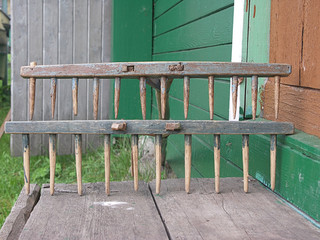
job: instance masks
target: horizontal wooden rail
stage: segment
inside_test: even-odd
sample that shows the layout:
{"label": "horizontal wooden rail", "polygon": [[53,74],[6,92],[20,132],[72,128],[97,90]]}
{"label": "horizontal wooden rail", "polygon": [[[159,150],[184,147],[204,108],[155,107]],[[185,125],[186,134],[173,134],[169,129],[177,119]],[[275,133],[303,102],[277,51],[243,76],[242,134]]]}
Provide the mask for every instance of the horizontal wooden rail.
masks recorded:
{"label": "horizontal wooden rail", "polygon": [[131,78],[138,78],[142,76],[155,77],[165,76],[171,78],[183,78],[185,75],[193,78],[213,76],[221,76],[226,77],[239,76],[237,77],[246,76],[250,77],[255,76],[261,77],[288,76],[291,72],[291,66],[286,64],[254,63],[219,62],[124,62],[118,63],[114,63],[75,64],[55,65],[47,65],[25,66],[21,67],[21,76],[25,78],[50,78],[54,77],[59,78],[92,78],[96,77],[101,78],[112,78],[116,77]]}
{"label": "horizontal wooden rail", "polygon": [[292,123],[284,122],[250,121],[233,122],[225,121],[193,120],[183,120],[179,121],[175,120],[101,120],[75,120],[73,121],[19,121],[7,122],[5,128],[6,133],[15,134],[137,134],[141,135],[158,134],[231,134],[294,134],[294,126]]}

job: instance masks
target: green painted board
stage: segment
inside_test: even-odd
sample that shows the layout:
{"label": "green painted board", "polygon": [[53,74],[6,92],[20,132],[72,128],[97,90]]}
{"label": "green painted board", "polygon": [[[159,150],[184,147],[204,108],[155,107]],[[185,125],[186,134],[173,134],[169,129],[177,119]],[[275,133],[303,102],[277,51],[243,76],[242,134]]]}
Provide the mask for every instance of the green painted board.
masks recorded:
{"label": "green painted board", "polygon": [[[226,8],[233,6],[233,0],[216,1],[208,0],[201,0],[201,2],[193,0],[184,0],[174,7],[168,10],[158,18],[154,20],[154,36],[159,35],[176,28],[180,27],[205,16],[216,13]],[[161,11],[156,4],[155,9],[157,12],[155,12],[155,16],[159,16],[158,11]],[[167,2],[168,5],[170,2],[179,2],[177,1],[170,1],[164,0],[160,3]],[[161,9],[162,13],[163,11],[162,7]]]}
{"label": "green painted board", "polygon": [[198,20],[182,27],[174,30],[167,33],[154,38],[154,44],[153,53],[160,53],[178,51],[189,49],[201,48],[205,47],[214,46],[225,44],[230,44],[232,41],[233,10],[232,6],[217,13],[204,18]]}
{"label": "green painted board", "polygon": [[182,0],[156,0],[154,4],[154,18],[157,18],[164,13],[170,9],[177,6]]}
{"label": "green painted board", "polygon": [[[152,18],[153,4],[152,0],[133,0],[131,1],[113,1],[113,14],[112,31],[113,35],[112,40],[112,61],[116,62],[129,61],[152,61]],[[135,119],[142,119],[140,106],[139,81],[133,81],[123,79],[121,82],[121,87],[119,113],[118,118]],[[151,88],[147,86],[147,118],[150,118],[151,110]],[[114,81],[111,81],[111,88],[110,101],[111,105],[110,109],[114,110],[113,102],[114,96]],[[113,111],[110,116],[114,117]]]}

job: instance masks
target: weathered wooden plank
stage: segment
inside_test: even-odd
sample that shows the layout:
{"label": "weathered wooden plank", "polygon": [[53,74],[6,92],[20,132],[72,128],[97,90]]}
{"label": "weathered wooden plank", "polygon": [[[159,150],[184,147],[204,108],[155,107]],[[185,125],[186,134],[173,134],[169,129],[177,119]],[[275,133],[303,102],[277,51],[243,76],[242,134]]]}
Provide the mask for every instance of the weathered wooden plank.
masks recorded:
{"label": "weathered wooden plank", "polygon": [[29,135],[27,134],[23,134],[22,136],[22,140],[23,158],[23,163],[24,177],[25,189],[27,196],[30,192],[30,144]]}
{"label": "weathered wooden plank", "polygon": [[[116,62],[112,63],[101,63],[81,64],[45,65],[38,65],[33,68],[26,66],[21,67],[20,73],[22,77],[27,78],[33,77],[38,78],[49,78],[53,77],[64,78],[70,78],[74,77],[85,78],[92,78],[96,77],[103,78],[112,78],[116,77],[133,78],[137,78],[141,76],[158,77],[165,76],[169,77],[182,78],[183,76],[196,77],[219,76],[227,77],[238,76],[251,76],[255,75],[260,76],[288,76],[291,72],[291,66],[286,64],[253,63],[223,62],[120,62]],[[179,64],[183,65],[183,71],[170,70],[170,65],[177,65]],[[122,71],[128,66],[133,66],[134,71]]]}
{"label": "weathered wooden plank", "polygon": [[319,229],[294,210],[283,200],[271,192],[266,190],[259,182],[255,181],[250,182],[251,189],[249,194],[243,193],[242,178],[221,178],[221,194],[214,194],[214,188],[213,179],[193,179],[190,190],[191,194],[184,193],[184,179],[177,179],[163,180],[160,196],[155,194],[155,182],[153,181],[150,185],[159,210],[172,239],[318,239],[320,233]]}
{"label": "weathered wooden plank", "polygon": [[[15,134],[43,133],[56,134],[64,133],[67,134],[147,134],[290,134],[294,133],[294,128],[293,124],[288,122],[244,121],[239,122],[227,121],[195,120],[183,120],[179,121],[171,120],[118,120],[101,120],[97,121],[89,120],[75,120],[73,121],[21,121],[7,122],[5,126],[6,133]],[[165,129],[168,123],[180,123],[180,129],[173,131]],[[112,124],[121,124],[126,123],[126,128],[123,130],[112,130]]]}
{"label": "weathered wooden plank", "polygon": [[48,186],[43,186],[40,199],[33,211],[19,239],[50,239],[54,238],[59,239],[168,239],[166,232],[154,203],[147,184],[140,183],[140,188],[136,193],[132,189],[132,182],[111,182],[111,195],[106,197],[105,192],[104,183],[83,184],[84,195],[80,198],[77,194],[77,189],[76,185],[72,185],[56,184],[56,192],[54,196],[50,196]]}

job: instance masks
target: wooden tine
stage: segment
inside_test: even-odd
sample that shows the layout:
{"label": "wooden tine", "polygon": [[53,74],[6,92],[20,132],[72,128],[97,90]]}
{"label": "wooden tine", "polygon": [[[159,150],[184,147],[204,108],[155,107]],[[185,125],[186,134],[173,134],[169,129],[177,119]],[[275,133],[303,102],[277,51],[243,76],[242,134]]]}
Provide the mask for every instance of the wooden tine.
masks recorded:
{"label": "wooden tine", "polygon": [[238,83],[238,78],[237,76],[233,76],[232,79],[232,96],[233,112],[233,118],[237,117],[236,116],[237,108],[237,99]]}
{"label": "wooden tine", "polygon": [[[34,109],[35,99],[36,83],[36,78],[30,78],[29,81],[29,120],[31,120],[33,119]],[[31,62],[30,65],[32,68],[36,66],[38,64],[35,62]]]}
{"label": "wooden tine", "polygon": [[53,195],[54,193],[55,176],[56,162],[56,138],[57,138],[56,134],[49,134],[49,150],[50,168],[50,194]]}
{"label": "wooden tine", "polygon": [[258,76],[254,75],[256,76],[252,76],[251,86],[252,94],[251,92],[252,96],[252,117],[254,121],[256,117],[257,101],[258,84]]}
{"label": "wooden tine", "polygon": [[184,76],[184,116],[186,120],[188,116],[189,103],[190,87],[190,78],[188,76]]}
{"label": "wooden tine", "polygon": [[115,80],[115,88],[114,103],[115,119],[117,119],[118,115],[119,107],[120,91],[121,79],[120,77],[116,77]]}
{"label": "wooden tine", "polygon": [[276,169],[276,161],[277,143],[277,135],[271,135],[270,144],[270,172],[271,186],[271,190],[274,191],[275,187]]}
{"label": "wooden tine", "polygon": [[188,194],[190,192],[190,188],[191,172],[191,168],[192,148],[192,135],[188,134],[186,134],[185,137],[185,190]]}
{"label": "wooden tine", "polygon": [[95,77],[93,81],[93,112],[94,120],[97,120],[98,114],[98,109],[99,93],[99,79]]}
{"label": "wooden tine", "polygon": [[30,192],[30,147],[29,134],[22,134],[23,155],[24,176],[24,178],[26,194],[29,194]]}
{"label": "wooden tine", "polygon": [[75,151],[76,165],[77,183],[78,189],[78,193],[81,197],[82,193],[82,135],[80,134],[75,134]]}
{"label": "wooden tine", "polygon": [[160,86],[161,90],[161,118],[164,119],[165,119],[166,104],[167,96],[167,77],[163,76],[161,78],[161,88]]}
{"label": "wooden tine", "polygon": [[79,82],[78,78],[72,78],[72,88],[73,104],[73,112],[76,117],[78,113],[78,80]]}
{"label": "wooden tine", "polygon": [[156,90],[155,92],[157,105],[158,113],[158,118],[161,119],[161,115],[162,117],[161,112],[161,95],[160,91]]}
{"label": "wooden tine", "polygon": [[162,150],[162,135],[158,134],[155,137],[155,145],[156,163],[156,194],[158,194],[160,193],[161,179],[161,168]]}
{"label": "wooden tine", "polygon": [[146,78],[144,77],[140,77],[140,95],[141,107],[143,120],[146,120]]}
{"label": "wooden tine", "polygon": [[248,181],[249,171],[248,173],[249,165],[249,135],[242,135],[242,149],[243,165],[244,189],[244,190],[247,194],[248,190]]}
{"label": "wooden tine", "polygon": [[275,95],[274,94],[275,101],[274,99],[275,103],[275,119],[278,119],[279,108],[280,94],[280,76],[276,76],[275,79],[275,89],[274,87],[275,91],[274,93]]}
{"label": "wooden tine", "polygon": [[106,134],[104,138],[104,149],[105,167],[105,191],[107,195],[110,195],[110,134]]}
{"label": "wooden tine", "polygon": [[210,120],[213,120],[214,114],[214,76],[209,76],[208,79],[209,98],[209,110]]}
{"label": "wooden tine", "polygon": [[134,186],[134,190],[137,191],[138,189],[138,159],[139,155],[138,148],[138,135],[134,134],[133,136],[132,134],[132,151],[133,163],[132,168],[133,168]]}
{"label": "wooden tine", "polygon": [[216,193],[220,193],[220,135],[216,134],[214,136],[214,156],[215,174],[215,189]]}
{"label": "wooden tine", "polygon": [[54,118],[55,109],[56,99],[56,92],[57,78],[51,78],[51,86],[50,90],[51,102],[51,106],[52,118]]}

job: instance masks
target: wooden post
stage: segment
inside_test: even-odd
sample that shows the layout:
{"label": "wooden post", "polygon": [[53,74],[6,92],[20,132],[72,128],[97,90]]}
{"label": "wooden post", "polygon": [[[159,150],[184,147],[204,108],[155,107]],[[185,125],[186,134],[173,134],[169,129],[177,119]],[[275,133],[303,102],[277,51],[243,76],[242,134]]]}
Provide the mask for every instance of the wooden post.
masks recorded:
{"label": "wooden post", "polygon": [[249,135],[242,135],[242,149],[243,165],[244,189],[244,190],[247,194],[248,190],[248,180],[249,172],[248,174],[249,164]]}
{"label": "wooden post", "polygon": [[275,187],[276,169],[276,159],[277,141],[277,135],[271,135],[270,144],[270,172],[271,186],[271,190],[274,191]]}
{"label": "wooden post", "polygon": [[52,118],[54,118],[55,109],[56,97],[56,92],[57,78],[51,78],[51,86],[50,90],[51,102],[51,108]]}
{"label": "wooden post", "polygon": [[185,190],[188,194],[190,192],[190,188],[191,172],[192,150],[192,135],[186,134],[185,137]]}
{"label": "wooden post", "polygon": [[72,88],[73,104],[73,112],[76,117],[78,113],[78,78],[72,78]]}
{"label": "wooden post", "polygon": [[190,78],[188,76],[184,76],[184,116],[186,120],[188,116],[189,101],[190,89]]}
{"label": "wooden post", "polygon": [[134,134],[133,136],[132,134],[132,154],[133,162],[132,169],[133,167],[134,184],[134,190],[137,191],[138,189],[138,159],[139,155],[138,148],[138,135]]}
{"label": "wooden post", "polygon": [[29,194],[30,192],[30,147],[29,134],[22,134],[23,155],[24,176],[24,178],[26,194]]}
{"label": "wooden post", "polygon": [[256,117],[257,101],[258,84],[258,77],[256,76],[252,76],[252,83],[251,81],[252,87],[252,116],[252,117],[254,121]]}
{"label": "wooden post", "polygon": [[160,119],[162,118],[161,109],[161,95],[160,91],[156,90],[155,92],[156,96],[156,99],[158,111],[159,120]]}
{"label": "wooden post", "polygon": [[208,79],[209,98],[209,110],[210,120],[213,120],[214,114],[214,76],[209,76]]}
{"label": "wooden post", "polygon": [[110,134],[106,134],[104,138],[104,149],[105,167],[105,191],[107,195],[110,195]]}
{"label": "wooden post", "polygon": [[275,91],[274,95],[275,93],[274,99],[275,97],[275,119],[278,119],[279,108],[280,94],[280,76],[276,76],[275,79]]}
{"label": "wooden post", "polygon": [[[36,83],[36,79],[34,78],[30,78],[29,81],[29,120],[31,120],[33,119],[34,109],[35,99]],[[30,65],[32,68],[36,66],[38,64],[35,62],[31,62]]]}
{"label": "wooden post", "polygon": [[141,108],[143,120],[146,120],[146,78],[144,77],[140,77],[140,94]]}
{"label": "wooden post", "polygon": [[98,109],[99,93],[99,79],[95,77],[93,81],[93,112],[94,120],[97,120],[98,114]]}
{"label": "wooden post", "polygon": [[115,88],[114,103],[115,119],[117,119],[118,115],[119,107],[120,91],[121,79],[120,77],[116,77],[115,80]]}
{"label": "wooden post", "polygon": [[238,78],[237,76],[233,76],[232,81],[232,96],[233,112],[233,118],[237,117],[236,116],[237,108],[237,99],[238,83]]}
{"label": "wooden post", "polygon": [[56,134],[49,134],[49,150],[50,168],[50,194],[53,195],[54,193],[55,174],[56,162]]}
{"label": "wooden post", "polygon": [[167,78],[163,76],[161,78],[161,88],[160,86],[161,90],[161,119],[165,119],[166,106],[167,94],[167,85],[166,87],[167,82]]}
{"label": "wooden post", "polygon": [[218,193],[220,192],[219,188],[220,184],[220,135],[215,134],[214,137],[214,153],[215,177],[215,189],[216,193]]}
{"label": "wooden post", "polygon": [[156,164],[156,194],[158,194],[160,193],[161,179],[161,169],[162,149],[161,150],[162,142],[162,135],[158,134],[155,137],[155,146]]}
{"label": "wooden post", "polygon": [[78,193],[81,197],[82,193],[82,157],[82,135],[78,134],[75,134],[75,149],[76,167],[77,181],[78,189]]}

